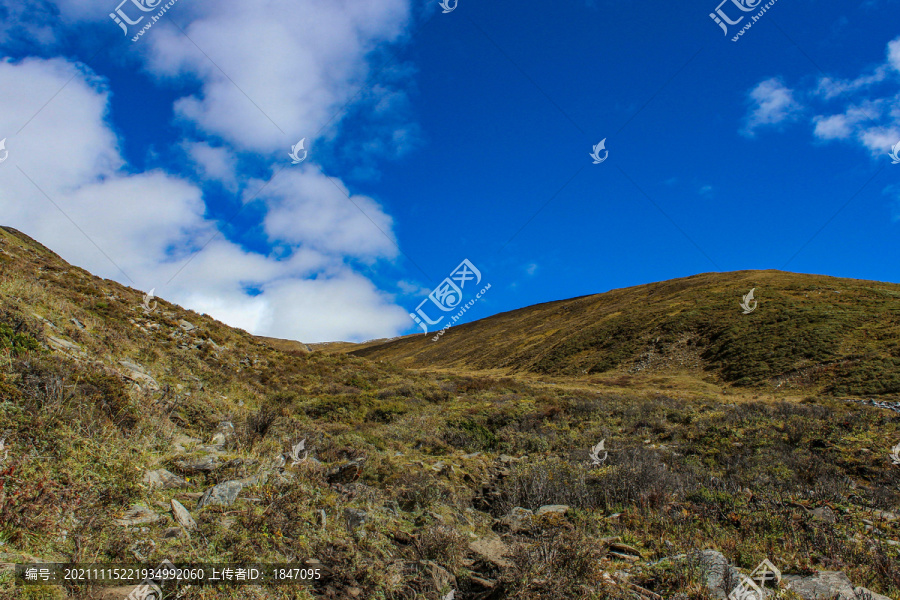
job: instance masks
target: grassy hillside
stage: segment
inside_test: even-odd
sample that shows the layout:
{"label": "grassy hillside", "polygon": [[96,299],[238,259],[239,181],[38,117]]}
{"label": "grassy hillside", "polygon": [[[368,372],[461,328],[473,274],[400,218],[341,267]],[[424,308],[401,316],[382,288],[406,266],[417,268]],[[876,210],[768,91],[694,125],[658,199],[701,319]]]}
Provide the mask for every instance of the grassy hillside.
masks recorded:
{"label": "grassy hillside", "polygon": [[[660,599],[712,599],[696,550],[715,549],[746,573],[767,556],[784,572],[801,576],[820,570],[844,571],[855,584],[900,598],[900,467],[891,464],[890,449],[900,441],[900,414],[820,395],[731,389],[693,379],[642,379],[626,374],[606,375],[602,383],[569,376],[580,357],[621,354],[591,346],[548,354],[537,349],[568,326],[564,314],[585,326],[597,297],[555,304],[548,321],[533,317],[539,333],[520,331],[522,346],[506,352],[521,358],[520,374],[492,375],[466,370],[409,370],[392,363],[263,340],[159,299],[152,312],[141,308],[142,293],[77,269],[15,230],[0,229],[0,502],[0,599],[121,598],[132,589],[14,588],[7,564],[40,559],[63,562],[257,562],[323,566],[325,577],[313,586],[194,588],[182,591],[185,599],[311,599],[438,600],[454,589],[458,600]],[[849,345],[859,329],[835,330],[837,355],[886,351],[891,320],[885,315],[861,347]],[[891,286],[843,282],[855,291],[845,309],[870,305]],[[237,495],[220,505],[198,503],[211,487],[232,481]],[[626,314],[644,305],[634,298],[596,323],[642,323]],[[685,281],[659,285],[652,294],[691,302]],[[304,438],[309,455],[296,463],[276,459]],[[171,509],[173,499],[186,506],[196,525],[180,526]],[[603,439],[609,456],[599,467],[588,461],[588,450]],[[764,315],[772,299],[760,282],[760,308],[747,318]],[[147,472],[171,471],[170,486],[155,485]],[[716,338],[723,374],[732,346]],[[485,366],[495,364],[498,349],[485,343]],[[452,329],[435,348],[460,334]],[[533,377],[524,367],[555,376]]]}
{"label": "grassy hillside", "polygon": [[[705,381],[783,389],[802,388],[840,396],[900,394],[900,285],[775,271],[744,271],[731,273],[711,273],[528,307],[450,329],[443,337],[434,343],[432,336],[418,335],[353,350],[351,354],[376,359],[389,359],[403,365],[505,370],[510,373],[528,372],[561,376],[589,376],[595,374],[687,374]],[[738,303],[754,287],[758,309],[745,315]]]}

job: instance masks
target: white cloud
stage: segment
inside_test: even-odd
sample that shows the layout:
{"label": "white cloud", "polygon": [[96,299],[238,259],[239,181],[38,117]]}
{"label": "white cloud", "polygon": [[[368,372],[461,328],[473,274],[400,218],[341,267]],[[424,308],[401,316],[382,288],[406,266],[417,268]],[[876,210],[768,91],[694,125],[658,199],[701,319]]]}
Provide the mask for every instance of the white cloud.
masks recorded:
{"label": "white cloud", "polygon": [[401,280],[397,283],[399,291],[403,294],[411,296],[427,296],[432,290],[425,287],[418,283],[405,280]]}
{"label": "white cloud", "polygon": [[868,149],[873,156],[882,156],[890,150],[894,144],[900,141],[900,126],[875,126],[861,130],[858,135],[858,139],[861,144]]}
{"label": "white cloud", "polygon": [[[847,81],[826,79],[821,80],[814,94],[829,100],[840,97],[845,105],[841,112],[813,117],[814,135],[821,140],[841,140],[855,143],[865,148],[874,157],[884,156],[900,138],[900,95],[897,91],[900,69],[900,37],[888,43],[885,61],[867,73]],[[879,94],[870,92],[868,97],[860,97],[864,91],[877,85],[881,91],[893,87],[893,91],[883,91]]]}
{"label": "white cloud", "polygon": [[742,133],[752,138],[758,128],[765,126],[773,126],[792,120],[797,117],[802,108],[800,104],[794,98],[793,90],[785,86],[779,78],[772,78],[760,82],[749,94],[750,111],[746,118],[746,123]]}
{"label": "white cloud", "polygon": [[[884,157],[900,139],[900,75],[900,37],[887,44],[886,57],[883,63],[854,78],[844,80],[827,78],[820,79],[816,87],[800,92],[811,104],[838,101],[843,105],[839,110],[819,108],[818,113],[810,118],[815,138],[825,141],[838,140],[856,144],[864,148],[874,157]],[[760,83],[751,94],[753,108],[743,132],[751,136],[758,127],[794,119],[799,116],[803,108],[795,98],[796,92],[788,88],[778,79],[769,79]]]}
{"label": "white cloud", "polygon": [[887,61],[895,71],[900,72],[900,37],[890,42],[889,41],[887,53],[888,56]]}
{"label": "white cloud", "polygon": [[881,65],[870,74],[861,76],[853,80],[836,80],[829,78],[821,78],[815,93],[823,97],[827,100],[835,98],[839,96],[850,94],[882,82],[887,78],[889,71],[886,65]]}
{"label": "white cloud", "polygon": [[818,115],[812,118],[815,124],[814,135],[820,139],[826,140],[837,139],[846,139],[852,136],[858,124],[880,117],[882,110],[878,103],[866,102],[861,106],[849,106],[844,113],[827,116]]}
{"label": "white cloud", "polygon": [[[265,222],[267,232],[281,251],[278,258],[250,252],[216,234],[218,225],[206,217],[201,188],[189,180],[159,170],[130,174],[107,119],[109,95],[106,84],[82,68],[60,59],[30,59],[19,62],[0,62],[0,89],[6,90],[0,115],[0,131],[16,131],[34,115],[35,107],[58,94],[21,132],[8,138],[9,159],[0,166],[0,211],[4,223],[26,232],[81,267],[141,289],[156,288],[157,295],[207,313],[254,333],[313,341],[394,336],[410,325],[406,312],[345,263],[348,256],[371,260],[395,256],[397,248],[354,207],[342,192],[311,166],[287,172],[275,180],[264,198],[273,213]],[[185,148],[207,175],[228,181],[234,157],[221,148],[189,143]],[[391,219],[372,199],[354,195],[354,199],[393,240]]]}
{"label": "white cloud", "polygon": [[264,223],[265,231],[273,241],[282,241],[289,244],[299,244],[325,252],[364,259],[393,258],[398,252],[392,229],[392,220],[373,199],[359,195],[352,195],[340,181],[325,176],[313,166],[305,164],[298,168],[283,171],[266,186],[260,197],[269,207]]}
{"label": "white cloud", "polygon": [[192,163],[197,169],[199,176],[204,179],[218,181],[228,190],[233,192],[238,190],[237,165],[237,158],[233,152],[224,147],[215,147],[206,142],[193,142],[185,141],[183,145],[184,149]]}
{"label": "white cloud", "polygon": [[289,0],[224,0],[213,3],[194,3],[190,10],[180,14],[181,3],[170,9],[172,18],[181,23],[187,36],[174,27],[155,27],[143,39],[148,69],[159,77],[191,76],[201,80],[202,91],[176,101],[176,112],[208,135],[218,136],[238,148],[261,152],[280,152],[287,143],[295,143],[301,137],[314,137],[362,87],[369,73],[367,55],[380,44],[398,40],[405,30],[410,15],[408,0],[343,0],[310,0],[300,3]]}

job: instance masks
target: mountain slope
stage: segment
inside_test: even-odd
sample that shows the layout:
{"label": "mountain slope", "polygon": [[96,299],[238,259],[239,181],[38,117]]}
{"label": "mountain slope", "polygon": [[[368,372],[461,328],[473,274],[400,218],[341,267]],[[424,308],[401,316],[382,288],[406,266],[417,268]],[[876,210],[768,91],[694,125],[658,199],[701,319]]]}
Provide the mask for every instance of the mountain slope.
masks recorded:
{"label": "mountain slope", "polygon": [[[344,354],[345,344],[311,345],[258,338],[160,299],[144,308],[142,293],[74,267],[18,231],[0,227],[0,600],[121,599],[133,590],[120,582],[95,587],[39,585],[23,589],[14,582],[9,563],[53,562],[143,564],[281,564],[320,569],[322,577],[306,586],[165,585],[166,596],[192,600],[441,600],[453,592],[458,600],[632,600],[636,597],[711,600],[730,591],[711,588],[695,562],[700,555],[733,562],[746,574],[765,557],[797,579],[821,571],[843,571],[853,583],[900,598],[900,469],[890,458],[900,450],[900,414],[813,394],[793,402],[788,394],[707,386],[698,392],[652,383],[612,387],[589,378],[557,376],[548,384],[533,376],[427,372]],[[603,457],[588,454],[603,441]],[[783,600],[801,600],[789,591]]]}
{"label": "mountain slope", "polygon": [[[742,385],[814,385],[837,395],[900,394],[900,284],[770,271],[744,271],[730,273],[710,273],[528,307],[452,328],[436,342],[431,335],[417,335],[350,351],[361,357],[390,360],[408,366],[504,370],[566,376],[622,372],[627,373],[684,371],[700,377]],[[754,287],[758,307],[748,315],[740,307],[741,298]]]}

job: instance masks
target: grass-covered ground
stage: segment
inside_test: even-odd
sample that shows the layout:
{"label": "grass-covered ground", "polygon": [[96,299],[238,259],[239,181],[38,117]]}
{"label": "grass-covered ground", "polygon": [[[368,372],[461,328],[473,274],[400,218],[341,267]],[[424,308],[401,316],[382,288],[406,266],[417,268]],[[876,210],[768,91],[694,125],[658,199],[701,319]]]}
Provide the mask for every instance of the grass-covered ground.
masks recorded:
{"label": "grass-covered ground", "polygon": [[[445,370],[413,371],[349,355],[278,350],[244,333],[160,300],[154,312],[143,311],[141,294],[73,268],[27,239],[0,230],[0,434],[9,453],[0,463],[0,562],[49,561],[181,563],[320,561],[327,575],[314,588],[191,588],[183,598],[307,598],[438,599],[454,588],[460,599],[655,598],[709,598],[702,575],[691,561],[664,558],[714,548],[747,572],[768,556],[784,573],[805,574],[817,570],[844,571],[854,583],[895,598],[900,597],[900,523],[885,513],[899,513],[900,471],[888,454],[900,441],[900,414],[856,405],[821,392],[732,386],[684,372],[623,369],[582,377]],[[214,484],[261,474],[268,478],[244,488],[233,505],[196,508],[199,496]],[[8,570],[0,578],[0,598],[99,598],[102,590],[13,588]],[[198,526],[189,536],[164,537],[175,524],[168,507],[173,497],[189,508]],[[147,470],[165,468],[189,480],[180,489],[151,489],[141,481]],[[138,502],[163,517],[157,522],[127,528],[114,522]],[[305,437],[309,459],[278,469],[273,459]],[[569,511],[510,522],[511,510],[565,504]],[[181,459],[213,455],[222,465],[210,472],[188,472],[178,466]],[[236,431],[218,453],[203,449],[223,420],[233,422]],[[602,439],[610,453],[602,466],[591,466],[587,450]],[[344,510],[365,510],[365,522],[351,530]]]}

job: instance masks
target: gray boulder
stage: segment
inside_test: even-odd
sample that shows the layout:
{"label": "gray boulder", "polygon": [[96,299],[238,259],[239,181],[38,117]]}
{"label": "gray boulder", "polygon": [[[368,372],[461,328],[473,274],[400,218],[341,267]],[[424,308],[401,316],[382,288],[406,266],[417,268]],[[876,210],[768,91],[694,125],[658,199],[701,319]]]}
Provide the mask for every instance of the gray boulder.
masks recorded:
{"label": "gray boulder", "polygon": [[171,505],[173,516],[177,523],[183,527],[187,531],[191,531],[196,530],[197,524],[189,512],[181,503],[174,499],[171,500]]}
{"label": "gray boulder", "polygon": [[570,507],[567,505],[545,505],[540,507],[539,507],[535,514],[535,515],[539,517],[544,515],[553,514],[563,516],[567,513]]}
{"label": "gray boulder", "polygon": [[533,515],[533,511],[520,507],[515,507],[501,519],[501,524],[507,527],[512,534],[518,531],[530,529]]}
{"label": "gray boulder", "polygon": [[165,469],[157,469],[159,470],[149,471],[144,474],[142,481],[151,488],[170,489],[187,486],[191,485],[184,479],[176,475]]}
{"label": "gray boulder", "polygon": [[227,421],[220,422],[220,424],[212,438],[211,445],[221,447],[225,445],[228,441],[234,437],[235,433],[235,429],[232,423]]}
{"label": "gray boulder", "polygon": [[116,519],[115,524],[122,526],[131,526],[155,522],[162,518],[147,507],[141,504],[134,504],[126,511],[121,519]]}
{"label": "gray boulder", "polygon": [[740,573],[736,568],[730,565],[728,559],[718,551],[708,549],[700,552],[699,559],[700,567],[705,575],[707,587],[714,598],[724,600],[740,580]]}
{"label": "gray boulder", "polygon": [[227,506],[233,504],[243,487],[242,483],[238,481],[229,481],[219,484],[207,490],[198,502],[198,508],[202,508],[209,505],[222,505]]}
{"label": "gray boulder", "polygon": [[831,600],[835,598],[842,600],[854,600],[858,599],[875,600],[892,600],[887,597],[870,591],[864,588],[855,588],[849,579],[843,572],[829,571],[820,571],[813,575],[805,577],[793,575],[785,575],[782,580],[790,584],[790,589],[805,600]]}
{"label": "gray boulder", "polygon": [[181,459],[175,461],[175,465],[180,469],[187,472],[211,472],[222,466],[222,460],[214,455],[207,455],[205,456]]}

